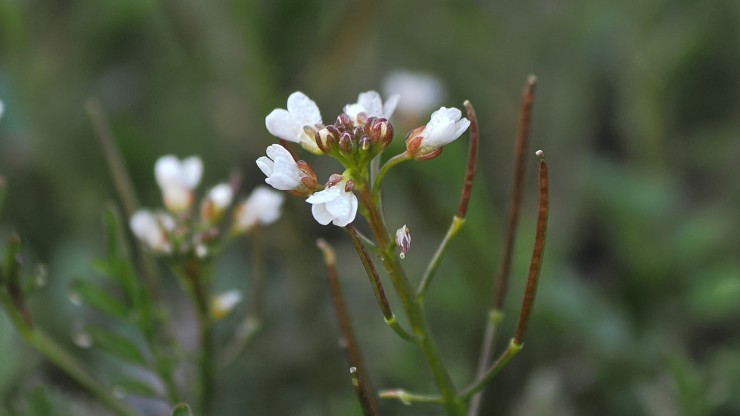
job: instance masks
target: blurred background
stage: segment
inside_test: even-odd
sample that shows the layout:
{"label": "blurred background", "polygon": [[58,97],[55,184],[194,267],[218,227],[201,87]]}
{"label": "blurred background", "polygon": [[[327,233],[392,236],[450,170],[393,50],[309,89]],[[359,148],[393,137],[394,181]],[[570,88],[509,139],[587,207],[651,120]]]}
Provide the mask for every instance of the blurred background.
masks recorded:
{"label": "blurred background", "polygon": [[[72,277],[96,277],[89,261],[104,254],[101,214],[106,202],[118,200],[84,105],[89,96],[100,99],[116,139],[144,207],[162,204],[153,176],[154,161],[163,154],[200,155],[206,164],[203,189],[224,180],[235,167],[243,174],[243,194],[264,181],[254,162],[275,139],[265,131],[264,116],[284,104],[290,92],[301,90],[317,102],[327,123],[361,92],[375,88],[384,95],[408,88],[394,122],[397,138],[388,155],[402,151],[405,132],[426,122],[432,109],[471,100],[479,114],[482,137],[480,162],[468,221],[442,265],[426,301],[429,319],[457,385],[467,385],[473,373],[502,243],[520,94],[528,73],[539,77],[529,152],[543,148],[550,164],[552,201],[545,263],[526,347],[487,389],[483,415],[740,415],[740,181],[736,180],[740,148],[740,2],[735,0],[515,1],[303,1],[1,0],[0,5],[0,98],[6,105],[0,124],[0,172],[10,187],[0,223],[2,240],[13,230],[23,237],[27,264],[46,264],[50,282],[31,302],[36,322],[72,348],[70,326],[87,313],[68,302],[66,286]],[[281,220],[263,233],[269,262],[264,328],[235,366],[220,373],[214,415],[360,415],[340,348],[316,238],[327,238],[339,250],[339,274],[375,387],[433,391],[430,374],[414,349],[386,328],[360,264],[341,229],[316,224],[305,201],[289,197]],[[419,276],[454,215],[468,146],[460,139],[433,161],[400,165],[386,179],[385,208],[390,228],[409,224],[414,246],[404,262],[412,276]],[[84,415],[85,397],[70,380],[22,344],[4,315],[0,317],[0,409],[23,409],[34,394],[44,394]],[[531,251],[536,211],[536,162],[532,155],[527,168],[527,184],[505,321],[496,350],[503,349],[514,323]],[[215,288],[248,290],[250,279],[249,239],[232,246],[217,263]],[[441,415],[435,406],[382,402],[383,415]],[[175,316],[189,316],[179,288],[166,272],[164,284]],[[340,169],[335,161],[303,154],[322,180]],[[415,88],[401,72],[427,83]],[[234,319],[222,323],[223,334],[237,323]],[[100,357],[77,350],[90,363]],[[165,414],[154,405],[148,414]],[[427,93],[430,101],[412,102]]]}

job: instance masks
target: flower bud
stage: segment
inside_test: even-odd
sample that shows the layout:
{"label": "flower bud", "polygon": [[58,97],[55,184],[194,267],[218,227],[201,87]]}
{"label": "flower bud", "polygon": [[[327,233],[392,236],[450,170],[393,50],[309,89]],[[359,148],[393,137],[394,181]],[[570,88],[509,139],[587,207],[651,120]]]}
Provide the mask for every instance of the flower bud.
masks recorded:
{"label": "flower bud", "polygon": [[343,180],[343,176],[340,174],[336,174],[336,173],[331,175],[325,185],[325,188],[330,188],[341,182]]}
{"label": "flower bud", "polygon": [[325,127],[317,132],[315,136],[316,141],[317,145],[323,152],[328,153],[337,146],[338,141],[339,133],[335,126],[330,125]]}
{"label": "flower bud", "polygon": [[387,147],[393,139],[394,133],[392,125],[387,119],[381,118],[375,120],[372,124],[370,130],[369,136],[375,141],[381,143],[383,147]]}
{"label": "flower bud", "polygon": [[336,128],[340,131],[351,131],[354,126],[352,121],[350,117],[345,113],[341,113],[337,118],[337,119],[335,123]]}
{"label": "flower bud", "polygon": [[360,139],[359,142],[359,146],[361,150],[367,152],[371,149],[372,145],[372,141],[371,140],[367,135],[363,135]]}
{"label": "flower bud", "polygon": [[411,241],[411,237],[409,228],[405,224],[396,231],[396,236],[395,240],[398,247],[400,251],[399,258],[404,259],[407,253],[410,248]]}
{"label": "flower bud", "polygon": [[346,132],[342,133],[339,139],[339,148],[342,153],[346,154],[350,154],[352,150],[352,137],[349,132]]}

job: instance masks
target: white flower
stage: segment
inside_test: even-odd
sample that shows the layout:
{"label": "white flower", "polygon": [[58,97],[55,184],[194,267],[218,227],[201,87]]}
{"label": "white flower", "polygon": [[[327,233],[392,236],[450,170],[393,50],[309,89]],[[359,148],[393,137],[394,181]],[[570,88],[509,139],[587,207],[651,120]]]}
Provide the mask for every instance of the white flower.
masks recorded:
{"label": "white flower", "polygon": [[254,189],[250,196],[236,208],[235,217],[234,229],[239,232],[245,232],[250,230],[258,223],[262,225],[268,225],[276,221],[280,216],[281,212],[281,208],[284,198],[283,194],[272,190],[263,186],[261,186]]}
{"label": "white flower", "polygon": [[222,183],[213,187],[202,201],[201,206],[200,215],[202,220],[210,224],[215,224],[220,220],[223,213],[232,203],[233,195],[233,190],[230,184],[226,183]]}
{"label": "white flower", "polygon": [[256,163],[262,172],[267,176],[265,182],[274,188],[280,190],[293,190],[301,186],[302,182],[302,177],[307,176],[299,167],[288,150],[279,144],[274,144],[269,146],[266,150],[267,157],[264,156],[257,159]]}
{"label": "white flower", "polygon": [[470,124],[469,120],[465,118],[461,119],[462,114],[460,109],[442,107],[433,113],[430,120],[421,134],[422,138],[421,147],[441,147],[451,142],[460,137]]}
{"label": "white flower", "polygon": [[265,119],[266,127],[271,134],[287,141],[298,143],[307,150],[313,153],[320,154],[322,153],[315,143],[315,138],[306,133],[303,127],[309,127],[314,130],[318,130],[322,125],[321,115],[318,107],[315,102],[301,92],[294,92],[289,97],[287,103],[287,109],[274,109]]}
{"label": "white flower", "polygon": [[192,190],[199,184],[202,174],[203,168],[201,158],[194,156],[190,157],[181,161],[173,155],[167,155],[158,159],[155,166],[155,176],[158,184],[162,190],[165,206],[171,211],[177,213],[181,212],[189,208],[192,202]]}
{"label": "white flower", "polygon": [[208,193],[206,197],[207,201],[211,201],[215,209],[220,212],[227,208],[231,203],[233,196],[233,190],[230,184],[223,183],[213,187]]}
{"label": "white flower", "polygon": [[442,85],[437,78],[429,74],[404,70],[398,70],[391,73],[385,78],[384,87],[386,94],[397,93],[401,96],[398,106],[399,112],[414,118],[418,117],[434,108],[439,104],[444,95],[444,90]]}
{"label": "white flower", "polygon": [[242,299],[241,293],[235,290],[231,290],[220,294],[211,299],[211,313],[214,318],[218,320],[223,318],[231,312]]}
{"label": "white flower", "polygon": [[348,104],[344,107],[344,111],[351,119],[355,125],[360,124],[357,119],[358,113],[364,113],[366,117],[376,117],[389,119],[395,110],[400,98],[398,94],[393,95],[383,104],[380,95],[375,91],[368,91],[359,94],[357,103],[352,104]]}
{"label": "white flower", "polygon": [[170,253],[172,248],[167,236],[168,233],[174,230],[175,226],[175,221],[170,215],[160,212],[154,213],[147,210],[139,210],[129,219],[129,225],[134,235],[151,249],[157,252],[164,253]]}
{"label": "white flower", "polygon": [[358,206],[358,200],[354,193],[347,190],[347,180],[343,180],[335,185],[315,193],[307,198],[307,202],[312,204],[312,213],[317,222],[323,225],[327,225],[331,222],[337,226],[343,227],[354,221]]}

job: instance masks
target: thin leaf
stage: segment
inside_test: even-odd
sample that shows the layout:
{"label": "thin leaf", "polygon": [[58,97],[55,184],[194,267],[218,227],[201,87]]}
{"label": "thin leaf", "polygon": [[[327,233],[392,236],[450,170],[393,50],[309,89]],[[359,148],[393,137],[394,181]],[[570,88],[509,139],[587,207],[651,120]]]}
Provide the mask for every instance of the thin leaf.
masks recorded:
{"label": "thin leaf", "polygon": [[91,336],[94,345],[100,349],[127,362],[144,366],[148,365],[147,361],[137,346],[127,338],[106,329],[94,326],[89,326],[85,328],[85,332]]}
{"label": "thin leaf", "polygon": [[129,318],[129,312],[125,305],[102,289],[97,285],[87,280],[79,279],[75,279],[70,286],[70,297],[74,298],[74,301],[108,315],[126,320]]}

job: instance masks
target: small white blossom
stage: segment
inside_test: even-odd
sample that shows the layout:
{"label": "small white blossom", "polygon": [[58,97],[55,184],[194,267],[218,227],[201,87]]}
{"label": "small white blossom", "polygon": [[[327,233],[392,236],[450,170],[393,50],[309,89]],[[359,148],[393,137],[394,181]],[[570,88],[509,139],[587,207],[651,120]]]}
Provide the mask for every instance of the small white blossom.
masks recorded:
{"label": "small white blossom", "polygon": [[294,190],[302,185],[301,179],[305,175],[298,166],[289,151],[279,144],[274,144],[269,146],[266,150],[267,157],[264,156],[257,159],[256,163],[262,172],[267,176],[265,182],[274,188],[280,190]]}
{"label": "small white blossom", "polygon": [[266,127],[271,134],[287,141],[298,143],[307,150],[313,153],[320,154],[322,153],[315,143],[315,138],[305,132],[304,127],[309,127],[314,130],[319,130],[322,125],[322,121],[320,111],[316,103],[301,92],[294,92],[289,97],[287,103],[287,109],[274,109],[265,119]]}
{"label": "small white blossom", "polygon": [[230,184],[226,183],[222,183],[213,187],[206,196],[207,200],[212,201],[213,205],[217,210],[221,211],[227,208],[231,203],[233,196],[233,190]]}
{"label": "small white blossom", "polygon": [[444,89],[438,78],[426,73],[407,71],[409,70],[399,70],[389,73],[384,82],[384,89],[386,94],[397,93],[401,96],[398,106],[398,112],[413,118],[416,118],[428,112],[440,103],[444,95]]}
{"label": "small white blossom", "polygon": [[172,248],[167,236],[175,227],[175,221],[170,215],[160,212],[154,213],[147,210],[139,210],[129,219],[129,225],[134,235],[141,241],[154,251],[162,253],[170,253]]}
{"label": "small white blossom", "polygon": [[264,226],[275,222],[280,216],[281,212],[281,208],[284,198],[283,194],[272,190],[263,186],[254,189],[250,196],[236,208],[234,228],[239,232],[247,232],[259,223]]}
{"label": "small white blossom", "polygon": [[220,294],[212,298],[211,303],[211,313],[214,318],[218,320],[223,318],[229,314],[241,301],[242,297],[241,293],[235,290],[231,290]]}
{"label": "small white blossom", "polygon": [[317,222],[323,225],[327,225],[331,222],[337,226],[343,227],[354,221],[358,206],[358,200],[352,191],[347,191],[347,180],[343,180],[335,185],[315,193],[308,198],[307,202],[312,204],[312,213]]}
{"label": "small white blossom", "polygon": [[167,155],[158,159],[155,165],[155,177],[162,192],[165,206],[171,211],[177,213],[181,212],[189,208],[192,203],[192,190],[199,184],[202,174],[203,168],[201,158],[194,156],[190,157],[181,161],[173,155]]}
{"label": "small white blossom", "polygon": [[398,94],[393,95],[388,98],[384,105],[379,94],[375,91],[368,91],[359,94],[357,103],[352,104],[348,104],[344,107],[344,111],[351,119],[355,125],[359,124],[357,117],[359,113],[364,113],[366,117],[390,118],[395,110],[400,98]]}
{"label": "small white blossom", "polygon": [[433,113],[422,134],[422,138],[421,147],[441,147],[451,142],[460,137],[470,124],[470,120],[462,117],[461,109],[442,107]]}

